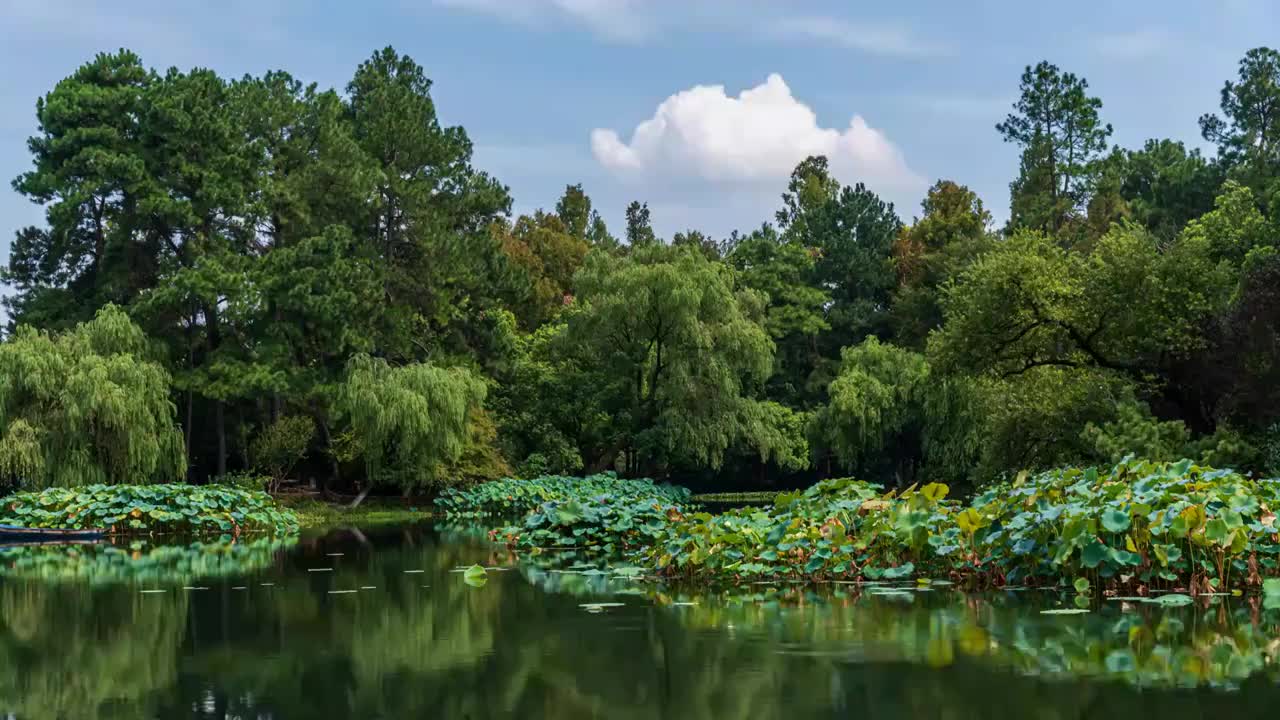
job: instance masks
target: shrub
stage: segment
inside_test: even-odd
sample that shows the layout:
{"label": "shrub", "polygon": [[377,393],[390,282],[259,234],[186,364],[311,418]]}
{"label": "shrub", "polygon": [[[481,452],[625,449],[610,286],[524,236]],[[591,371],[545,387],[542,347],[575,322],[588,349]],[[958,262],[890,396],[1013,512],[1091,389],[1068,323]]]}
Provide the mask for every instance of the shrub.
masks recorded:
{"label": "shrub", "polygon": [[213,481],[217,484],[235,487],[243,490],[260,491],[265,491],[273,481],[271,477],[260,475],[250,472],[232,472],[218,477]]}
{"label": "shrub", "polygon": [[300,416],[282,416],[262,430],[250,445],[249,452],[253,467],[270,478],[270,490],[273,492],[278,489],[280,483],[287,479],[294,466],[304,457],[314,435],[315,428],[313,419]]}
{"label": "shrub", "polygon": [[512,546],[528,549],[573,548],[595,553],[620,554],[650,546],[663,534],[672,519],[680,517],[682,510],[659,497],[619,499],[609,495],[600,495],[593,498],[558,500],[549,501],[526,516],[522,525],[490,531],[490,539],[501,540]]}
{"label": "shrub", "polygon": [[611,472],[586,477],[546,476],[530,479],[505,479],[484,483],[465,489],[447,489],[435,501],[436,506],[448,515],[485,515],[503,517],[518,517],[537,509],[547,502],[577,499],[592,499],[607,496],[618,502],[645,499],[657,499],[673,504],[687,501],[691,494],[687,488],[655,483],[650,479],[630,480],[619,479]]}
{"label": "shrub", "polygon": [[120,486],[94,485],[75,489],[51,488],[38,493],[22,493],[0,500],[0,523],[31,528],[83,529],[102,528],[113,534],[185,533],[190,534],[292,533],[297,531],[299,525],[293,513],[279,508],[267,493],[220,485],[198,486],[171,484],[144,486]]}

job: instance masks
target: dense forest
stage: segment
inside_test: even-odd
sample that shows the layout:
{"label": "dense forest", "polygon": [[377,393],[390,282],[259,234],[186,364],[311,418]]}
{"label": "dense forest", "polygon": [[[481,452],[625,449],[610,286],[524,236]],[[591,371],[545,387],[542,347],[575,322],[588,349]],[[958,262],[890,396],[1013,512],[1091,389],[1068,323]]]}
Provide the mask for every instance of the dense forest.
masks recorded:
{"label": "dense forest", "polygon": [[46,210],[46,224],[18,231],[3,278],[15,291],[4,300],[11,324],[0,347],[0,485],[32,487],[108,482],[203,481],[247,473],[281,479],[310,479],[335,492],[382,487],[409,492],[500,476],[616,470],[622,475],[673,478],[697,487],[745,488],[849,474],[895,486],[926,479],[970,487],[1021,470],[1116,461],[1130,453],[1157,460],[1186,457],[1265,475],[1280,468],[1280,51],[1251,49],[1199,125],[1212,157],[1173,139],[1151,139],[1139,148],[1112,147],[1104,107],[1084,79],[1044,61],[1024,71],[1018,100],[994,131],[1021,150],[1006,226],[996,228],[982,200],[957,178],[936,181],[909,220],[865,185],[841,186],[823,157],[807,157],[795,167],[770,224],[715,240],[696,230],[657,238],[643,201],[627,207],[624,227],[608,228],[582,185],[567,185],[556,207],[512,219],[508,188],[475,166],[466,130],[440,124],[424,68],[388,47],[363,62],[342,92],[305,85],[283,71],[229,80],[208,69],[154,71],[128,50],[96,56],[39,99],[29,168],[13,188]]}

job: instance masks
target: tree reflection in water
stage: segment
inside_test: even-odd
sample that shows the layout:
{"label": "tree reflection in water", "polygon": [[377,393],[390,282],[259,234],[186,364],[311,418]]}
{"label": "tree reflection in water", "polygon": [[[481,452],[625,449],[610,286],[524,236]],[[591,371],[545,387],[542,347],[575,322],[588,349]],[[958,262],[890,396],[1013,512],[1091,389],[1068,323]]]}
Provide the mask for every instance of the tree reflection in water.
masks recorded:
{"label": "tree reflection in water", "polygon": [[[0,709],[22,718],[487,718],[733,719],[834,717],[947,718],[1259,717],[1279,701],[1280,614],[1243,601],[1178,608],[1112,602],[1084,616],[1041,615],[1039,609],[1062,603],[1056,595],[1011,593],[975,598],[940,587],[867,590],[848,586],[751,586],[733,593],[683,593],[627,576],[634,570],[580,568],[568,573],[528,566],[491,572],[484,587],[468,587],[457,570],[474,564],[511,567],[511,556],[465,538],[417,526],[357,538],[344,534],[307,538],[226,580],[202,580],[207,590],[184,590],[180,583],[157,589],[156,575],[95,584],[7,576],[0,583]],[[596,613],[579,606],[591,602],[623,602]]]}

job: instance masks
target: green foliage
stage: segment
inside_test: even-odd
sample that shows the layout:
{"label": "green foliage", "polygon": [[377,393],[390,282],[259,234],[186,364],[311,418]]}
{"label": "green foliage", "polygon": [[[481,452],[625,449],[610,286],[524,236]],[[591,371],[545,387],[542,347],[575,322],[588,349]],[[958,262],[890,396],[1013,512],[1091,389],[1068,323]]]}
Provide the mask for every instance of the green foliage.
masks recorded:
{"label": "green foliage", "polygon": [[1143,229],[1120,225],[1106,235],[1090,255],[1064,250],[1042,233],[1021,232],[977,260],[944,295],[945,323],[929,350],[948,366],[988,371],[1008,378],[1042,366],[1098,368],[1142,379],[1145,373],[1157,371],[1168,354],[1186,354],[1203,346],[1202,323],[1226,305],[1230,286],[1200,243],[1180,243],[1161,253]]}
{"label": "green foliage", "polygon": [[1087,95],[1088,81],[1071,73],[1062,73],[1056,65],[1042,61],[1034,67],[1027,66],[1021,78],[1020,95],[1012,113],[995,127],[1004,139],[1023,147],[1019,179],[1011,183],[1012,205],[1010,227],[1055,232],[1062,228],[1084,202],[1090,187],[1093,163],[1105,149],[1112,127],[1100,121],[1101,100]]}
{"label": "green foliage", "polygon": [[1117,405],[1115,418],[1103,424],[1088,423],[1084,431],[1085,440],[1094,444],[1098,459],[1108,463],[1118,463],[1128,456],[1135,456],[1154,461],[1173,461],[1183,458],[1193,458],[1205,466],[1254,469],[1265,465],[1261,450],[1224,425],[1220,425],[1213,434],[1196,439],[1180,420],[1160,421],[1153,416],[1145,405],[1130,401]]}
{"label": "green foliage", "polygon": [[1091,423],[1085,427],[1085,435],[1094,445],[1098,454],[1105,462],[1116,463],[1129,454],[1158,461],[1168,461],[1186,457],[1190,436],[1185,424],[1179,421],[1160,421],[1151,415],[1149,408],[1135,402],[1118,404],[1116,418],[1100,425]]}
{"label": "green foliage", "polygon": [[1087,574],[1111,586],[1187,584],[1199,592],[1260,584],[1259,574],[1273,575],[1280,571],[1280,545],[1276,541],[1275,515],[1269,508],[1280,507],[1280,482],[1252,480],[1228,470],[1210,470],[1185,461],[1174,464],[1127,460],[1108,471],[1068,469],[1041,474],[1024,481],[994,485],[972,502],[980,532],[976,538],[982,553],[998,564],[1010,583]]}
{"label": "green foliage", "polygon": [[[1280,482],[1254,480],[1230,471],[1198,467],[1187,459],[1176,464],[1126,460],[1108,471],[1063,469],[996,483],[966,505],[949,499],[947,485],[932,483],[882,495],[880,486],[850,479],[825,480],[800,493],[778,494],[769,508],[745,507],[718,514],[685,511],[667,494],[651,494],[652,486],[634,485],[620,493],[556,495],[535,487],[495,487],[487,495],[470,497],[468,507],[524,510],[532,507],[522,526],[495,529],[489,536],[513,547],[534,550],[569,547],[631,560],[657,573],[719,581],[782,579],[900,580],[921,573],[925,577],[948,577],[975,585],[1083,583],[1107,589],[1190,587],[1192,594],[1261,585],[1263,577],[1280,574],[1280,553],[1274,508],[1280,506]],[[442,505],[463,505],[456,499],[445,499]]]}
{"label": "green foliage", "polygon": [[1274,176],[1280,167],[1280,51],[1264,46],[1248,51],[1239,64],[1238,81],[1226,81],[1221,92],[1221,109],[1225,117],[1206,115],[1200,119],[1202,134],[1206,140],[1217,143],[1221,157],[1239,168],[1241,174],[1254,181]]}
{"label": "green foliage", "polygon": [[216,484],[231,486],[245,490],[260,491],[267,491],[275,482],[272,477],[259,475],[252,472],[231,472],[217,478]]}
{"label": "green foliage", "polygon": [[547,550],[580,549],[585,552],[614,556],[650,546],[664,535],[669,520],[680,517],[680,509],[666,501],[663,493],[646,497],[641,487],[619,495],[610,494],[549,501],[527,514],[522,525],[491,530],[490,538],[513,547],[540,552]]}
{"label": "green foliage", "polygon": [[[901,229],[901,222],[893,208],[860,183],[842,188],[829,171],[827,158],[818,156],[806,158],[794,170],[776,218],[785,240],[813,250],[815,261],[807,283],[814,287],[824,289],[830,294],[830,304],[824,308],[825,320],[833,330],[824,336],[823,356],[833,360],[841,347],[853,344],[883,328],[895,280],[891,256],[892,246]],[[814,363],[813,370],[820,370],[819,363]]]}
{"label": "green foliage", "polygon": [[809,281],[815,269],[817,251],[799,241],[783,239],[771,225],[765,225],[735,243],[725,259],[735,271],[735,280],[740,286],[763,294],[768,298],[762,324],[776,345],[775,368],[768,387],[772,397],[793,405],[803,406],[806,399],[812,395],[808,376],[813,370],[812,346],[819,336],[831,329],[825,310],[831,295],[825,288]]}
{"label": "green foliage", "polygon": [[1206,247],[1210,256],[1215,260],[1226,260],[1238,267],[1242,264],[1249,253],[1256,248],[1275,246],[1280,239],[1280,232],[1259,210],[1253,190],[1229,180],[1214,201],[1213,209],[1188,223],[1183,231],[1182,238],[1184,243],[1193,243]]}
{"label": "green foliage", "polygon": [[270,477],[273,491],[283,481],[287,479],[294,466],[304,457],[315,433],[314,421],[310,418],[299,416],[282,416],[261,431],[251,444],[249,449],[250,457],[255,468]]}
{"label": "green foliage", "polygon": [[[1182,141],[1165,140],[1148,140],[1138,151],[1116,148],[1101,162],[1095,195],[1090,201],[1089,221],[1098,231],[1096,236],[1104,235],[1111,222],[1127,218],[1145,227],[1158,239],[1165,242],[1172,240],[1188,222],[1212,210],[1214,201],[1224,180],[1224,169],[1221,163],[1205,159],[1197,148],[1188,150]],[[1097,216],[1099,197],[1112,207],[1101,218]]]}
{"label": "green foliage", "polygon": [[846,467],[873,471],[881,458],[888,458],[901,479],[908,481],[914,469],[912,456],[896,457],[899,443],[909,445],[915,453],[921,448],[925,422],[924,397],[930,389],[928,364],[920,354],[881,343],[873,336],[857,346],[844,349],[841,372],[829,387],[830,405],[815,419],[816,426],[829,440],[837,455]]}
{"label": "green foliage", "polygon": [[146,483],[170,481],[182,477],[186,461],[181,436],[174,422],[175,410],[168,396],[169,375],[159,364],[150,361],[146,337],[120,309],[108,305],[91,321],[57,335],[22,326],[14,337],[0,344],[0,478],[30,488],[83,486],[95,483]]}
{"label": "green foliage", "polygon": [[988,233],[991,217],[976,194],[965,186],[944,179],[932,186],[922,204],[923,216],[900,232],[893,245],[893,264],[899,280],[891,311],[897,343],[923,350],[928,334],[942,325],[941,295],[943,286],[963,271],[979,255],[991,246],[992,240]]}
{"label": "green foliage", "polygon": [[441,475],[445,465],[459,459],[466,447],[468,436],[468,419],[484,399],[486,386],[465,368],[439,368],[424,364],[393,367],[383,359],[360,355],[350,361],[346,380],[337,393],[336,406],[356,435],[372,482],[390,484],[408,490],[449,481]]}
{"label": "green foliage", "polygon": [[528,513],[550,502],[562,503],[577,499],[593,500],[602,499],[617,503],[636,502],[653,499],[672,505],[688,501],[690,494],[687,488],[655,483],[650,479],[633,480],[619,479],[613,472],[583,477],[546,476],[529,479],[506,479],[483,483],[467,489],[448,488],[435,499],[436,507],[451,516],[480,516],[517,517]]}
{"label": "green foliage", "polygon": [[658,572],[716,580],[823,577],[836,578],[864,577],[869,580],[899,579],[913,575],[916,561],[930,555],[928,523],[945,509],[946,486],[934,484],[880,500],[878,486],[849,479],[823,480],[802,493],[778,495],[770,509],[744,508],[720,514],[694,513],[676,522],[640,557]]}
{"label": "green foliage", "polygon": [[78,488],[50,488],[37,493],[20,493],[0,500],[0,523],[31,528],[84,529],[103,529],[117,535],[158,534],[290,533],[297,530],[297,520],[290,512],[280,509],[267,493],[218,485],[196,486],[172,485],[126,486],[91,485]]}
{"label": "green foliage", "polygon": [[580,308],[569,319],[567,340],[581,353],[581,364],[596,373],[605,386],[595,389],[618,425],[620,449],[632,450],[633,470],[675,460],[718,468],[727,450],[738,442],[750,446],[753,438],[743,432],[751,425],[753,408],[745,392],[768,377],[771,367],[773,343],[751,315],[760,298],[748,293],[734,293],[729,269],[695,252],[645,244],[622,258],[593,253],[577,278]]}
{"label": "green foliage", "polygon": [[[796,482],[807,469],[843,465],[869,479],[904,485],[919,477],[965,486],[1017,471],[1117,459],[1133,451],[1261,471],[1268,428],[1280,420],[1280,299],[1280,134],[1277,50],[1251,49],[1222,93],[1220,115],[1202,118],[1202,133],[1219,148],[1213,160],[1171,138],[1106,152],[1111,131],[1086,81],[1045,61],[1025,68],[1012,112],[996,129],[1021,152],[1008,229],[998,238],[982,199],[957,181],[935,181],[910,226],[865,185],[841,186],[825,156],[807,157],[793,169],[772,224],[719,241],[696,227],[659,239],[656,210],[639,198],[626,207],[625,245],[612,236],[581,184],[566,185],[554,208],[512,217],[508,188],[475,166],[467,130],[444,125],[425,69],[411,58],[385,47],[360,64],[342,91],[306,84],[280,70],[230,80],[208,69],[152,71],[129,50],[95,56],[38,99],[28,167],[13,188],[43,208],[44,222],[18,231],[1,281],[15,292],[3,301],[13,322],[0,364],[0,482],[4,487],[202,480],[249,468],[282,479],[307,448],[321,489],[420,488],[524,473],[589,473],[617,467],[626,475],[687,476],[712,484]],[[143,332],[115,334],[129,347],[71,356],[51,333],[124,316],[122,306]],[[1166,425],[1134,417],[1129,403],[1146,403]],[[316,437],[304,440],[303,420],[272,426],[288,412],[311,421]]]}
{"label": "green foliage", "polygon": [[493,420],[488,412],[481,408],[471,413],[468,420],[466,441],[462,453],[455,462],[447,464],[441,474],[452,483],[461,485],[478,483],[510,476],[512,472],[510,465],[498,446],[498,432]]}

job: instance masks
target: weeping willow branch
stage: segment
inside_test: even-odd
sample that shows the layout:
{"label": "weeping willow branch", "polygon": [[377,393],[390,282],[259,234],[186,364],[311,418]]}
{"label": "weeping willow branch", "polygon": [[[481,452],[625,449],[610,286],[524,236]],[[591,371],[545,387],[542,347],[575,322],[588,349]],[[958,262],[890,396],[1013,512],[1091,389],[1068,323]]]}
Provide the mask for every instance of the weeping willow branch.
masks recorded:
{"label": "weeping willow branch", "polygon": [[357,436],[367,468],[370,484],[395,485],[406,491],[438,483],[442,466],[458,460],[465,448],[469,415],[481,406],[486,394],[485,384],[466,368],[439,368],[424,363],[392,368],[385,360],[357,354],[348,364],[346,381],[338,389],[336,409]]}
{"label": "weeping willow branch", "polygon": [[175,423],[176,409],[169,397],[170,376],[159,364],[147,360],[147,341],[142,331],[118,308],[108,304],[94,319],[58,336],[21,326],[10,340],[0,345],[0,480],[30,488],[95,484],[142,484],[179,480],[185,472],[186,460],[182,436]]}

